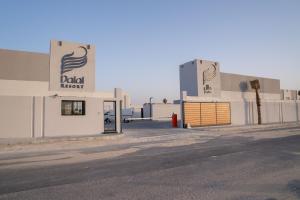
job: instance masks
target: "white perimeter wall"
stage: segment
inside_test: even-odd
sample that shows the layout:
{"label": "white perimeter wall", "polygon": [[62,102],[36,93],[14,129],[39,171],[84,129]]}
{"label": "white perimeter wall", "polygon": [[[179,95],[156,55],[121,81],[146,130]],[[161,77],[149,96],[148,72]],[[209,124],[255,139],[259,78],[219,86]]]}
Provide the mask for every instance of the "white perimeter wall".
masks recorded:
{"label": "white perimeter wall", "polygon": [[[104,122],[103,103],[104,99],[92,97],[65,97],[19,96],[0,96],[0,138],[19,138],[42,137],[64,136],[79,135],[90,135],[102,133],[104,132]],[[86,105],[85,110],[85,115],[81,116],[61,116],[61,101],[64,100],[84,100]],[[106,99],[109,100],[116,100],[117,132],[121,132],[120,117],[120,99]]]}
{"label": "white perimeter wall", "polygon": [[284,103],[282,105],[282,119],[284,122],[299,121],[299,110],[300,102],[296,103],[296,104],[292,101]]}
{"label": "white perimeter wall", "polygon": [[25,97],[17,96],[19,97],[13,96],[15,97],[7,96],[0,96],[0,137],[3,138],[13,137],[18,138],[31,137],[33,127],[32,126],[32,97]]}
{"label": "white perimeter wall", "polygon": [[[222,98],[209,98],[194,96],[185,96],[181,99],[184,101],[193,102],[231,102],[231,124],[236,125],[240,125],[257,124],[258,122],[256,101],[256,97],[254,92],[243,92],[222,91],[221,94]],[[262,123],[279,123],[300,121],[300,101],[290,100],[280,100],[280,94],[261,93],[260,96],[262,100],[261,105]]]}
{"label": "white perimeter wall", "polygon": [[[44,121],[45,121],[44,133],[46,137],[58,136],[79,135],[90,135],[104,132],[103,105],[103,100],[95,98],[74,98],[70,97],[66,98],[62,97],[55,98],[51,97],[46,97],[45,102],[45,117]],[[85,115],[69,116],[65,115],[61,115],[61,100],[81,100],[85,101]]]}
{"label": "white perimeter wall", "polygon": [[147,103],[143,105],[143,117],[146,118],[150,118],[150,105],[151,104]]}
{"label": "white perimeter wall", "polygon": [[178,120],[181,119],[181,113],[180,108],[181,110],[180,104],[153,104],[152,112],[153,114],[153,120],[170,120],[172,116],[173,112],[175,114],[177,114],[177,118]]}
{"label": "white perimeter wall", "polygon": [[[177,119],[180,120],[181,118],[181,113],[180,108],[181,110],[180,104],[159,104],[155,103],[153,104],[152,105],[152,119],[155,120],[170,120],[172,116],[173,112],[175,114],[177,114]],[[144,114],[145,119],[146,118],[150,117],[150,104],[144,104],[143,110]]]}
{"label": "white perimeter wall", "polygon": [[[264,101],[261,105],[262,123],[275,123],[294,122],[300,120],[300,101],[280,101],[274,102],[268,101]],[[233,125],[258,124],[257,113],[257,107],[255,101],[231,101],[231,122]]]}

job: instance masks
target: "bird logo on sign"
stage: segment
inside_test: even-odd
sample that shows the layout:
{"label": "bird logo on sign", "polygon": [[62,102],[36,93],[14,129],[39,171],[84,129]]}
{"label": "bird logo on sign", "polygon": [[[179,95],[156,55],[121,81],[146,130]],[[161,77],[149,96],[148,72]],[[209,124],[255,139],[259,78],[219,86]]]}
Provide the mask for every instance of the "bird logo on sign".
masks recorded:
{"label": "bird logo on sign", "polygon": [[203,85],[207,82],[211,81],[212,80],[216,77],[217,71],[216,64],[212,64],[210,67],[203,71]]}
{"label": "bird logo on sign", "polygon": [[86,65],[88,60],[87,55],[87,49],[83,46],[78,47],[81,49],[83,49],[84,53],[84,55],[83,56],[75,57],[74,55],[74,51],[71,53],[66,54],[62,57],[61,62],[61,74],[63,74],[67,72],[74,70],[72,69],[80,68]]}

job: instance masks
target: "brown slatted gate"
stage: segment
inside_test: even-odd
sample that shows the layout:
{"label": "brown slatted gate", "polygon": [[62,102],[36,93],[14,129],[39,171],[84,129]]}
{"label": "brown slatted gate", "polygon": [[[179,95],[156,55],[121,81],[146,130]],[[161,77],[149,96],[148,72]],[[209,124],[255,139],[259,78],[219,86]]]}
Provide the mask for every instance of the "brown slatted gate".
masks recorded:
{"label": "brown slatted gate", "polygon": [[231,122],[231,116],[230,107],[230,103],[216,103],[216,111],[217,111],[216,115],[217,125],[230,124]]}
{"label": "brown slatted gate", "polygon": [[201,108],[199,103],[184,103],[184,112],[189,114],[184,116],[186,122],[190,124],[192,126],[199,126],[199,124],[201,124],[200,118],[200,114]]}
{"label": "brown slatted gate", "polygon": [[201,121],[201,126],[215,125],[217,124],[216,117],[216,107],[215,103],[200,103],[201,107],[200,117]]}
{"label": "brown slatted gate", "polygon": [[230,103],[228,102],[184,102],[183,105],[183,112],[184,116],[183,117],[185,127],[188,124],[193,127],[199,126],[203,126],[220,125],[231,124],[231,118]]}

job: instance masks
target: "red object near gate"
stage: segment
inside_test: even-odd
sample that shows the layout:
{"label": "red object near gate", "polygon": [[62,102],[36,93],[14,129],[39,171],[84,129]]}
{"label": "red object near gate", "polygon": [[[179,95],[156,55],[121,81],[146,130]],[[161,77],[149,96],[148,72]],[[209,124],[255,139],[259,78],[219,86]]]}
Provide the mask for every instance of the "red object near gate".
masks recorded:
{"label": "red object near gate", "polygon": [[178,127],[177,124],[177,114],[174,114],[173,112],[172,117],[172,126],[173,128],[177,128]]}

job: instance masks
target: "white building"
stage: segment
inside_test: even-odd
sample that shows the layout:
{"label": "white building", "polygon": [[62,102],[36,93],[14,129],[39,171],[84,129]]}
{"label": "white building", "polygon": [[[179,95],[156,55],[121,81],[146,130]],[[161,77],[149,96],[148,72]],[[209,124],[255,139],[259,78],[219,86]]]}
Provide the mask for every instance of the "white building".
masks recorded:
{"label": "white building", "polygon": [[[50,54],[35,53],[0,49],[0,138],[12,138],[45,137],[75,135],[92,135],[107,132],[121,132],[120,113],[123,98],[121,89],[115,89],[114,92],[99,92],[95,91],[95,46],[59,41],[51,41]],[[115,111],[110,123],[105,123],[105,110],[106,104]]]}

